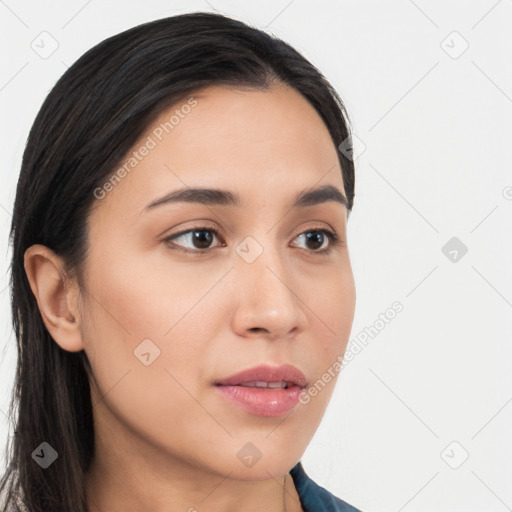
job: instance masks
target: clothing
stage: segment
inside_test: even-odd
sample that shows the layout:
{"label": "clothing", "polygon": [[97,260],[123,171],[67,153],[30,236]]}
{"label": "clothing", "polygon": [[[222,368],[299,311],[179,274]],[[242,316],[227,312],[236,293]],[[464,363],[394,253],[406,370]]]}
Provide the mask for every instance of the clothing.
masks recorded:
{"label": "clothing", "polygon": [[314,482],[305,472],[300,460],[289,472],[292,477],[301,502],[302,508],[304,512],[362,512],[338,498],[325,489]]}

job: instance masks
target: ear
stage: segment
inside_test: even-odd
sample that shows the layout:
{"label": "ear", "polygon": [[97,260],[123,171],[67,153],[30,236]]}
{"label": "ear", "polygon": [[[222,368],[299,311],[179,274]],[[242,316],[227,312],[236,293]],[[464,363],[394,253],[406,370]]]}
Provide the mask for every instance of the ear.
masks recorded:
{"label": "ear", "polygon": [[84,346],[80,329],[80,319],[77,305],[78,287],[77,282],[65,279],[63,270],[64,266],[63,260],[50,249],[44,245],[36,244],[26,250],[24,256],[24,266],[31,289],[36,299],[44,324],[55,342],[64,350],[74,352],[82,350]]}

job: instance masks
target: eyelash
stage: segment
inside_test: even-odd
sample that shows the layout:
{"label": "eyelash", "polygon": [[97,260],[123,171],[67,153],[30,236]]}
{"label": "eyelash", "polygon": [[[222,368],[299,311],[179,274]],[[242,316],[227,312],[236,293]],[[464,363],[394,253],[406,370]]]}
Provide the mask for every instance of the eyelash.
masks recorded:
{"label": "eyelash", "polygon": [[[207,226],[198,226],[173,234],[172,236],[162,240],[167,243],[172,250],[176,250],[185,253],[189,253],[201,255],[212,250],[212,248],[202,249],[187,249],[175,244],[172,244],[172,240],[186,234],[197,231],[208,231],[214,233],[217,238],[221,239],[220,233],[217,229]],[[328,248],[320,251],[310,250],[314,254],[318,254],[326,256],[330,254],[335,246],[339,246],[343,244],[343,242],[336,233],[325,228],[312,228],[300,233],[297,236],[312,232],[319,232],[326,235],[330,242]]]}

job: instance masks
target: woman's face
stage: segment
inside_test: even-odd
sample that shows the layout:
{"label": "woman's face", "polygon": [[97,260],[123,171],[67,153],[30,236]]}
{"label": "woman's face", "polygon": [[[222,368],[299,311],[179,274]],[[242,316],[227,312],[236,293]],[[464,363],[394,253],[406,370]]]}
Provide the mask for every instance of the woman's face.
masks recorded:
{"label": "woman's face", "polygon": [[[300,458],[321,421],[337,378],[325,379],[317,394],[297,402],[295,388],[274,390],[216,384],[241,371],[263,365],[273,368],[288,364],[302,372],[309,388],[335,367],[346,347],[354,315],[355,291],[347,243],[347,211],[341,202],[318,195],[294,205],[298,195],[329,185],[345,195],[337,151],[321,118],[301,95],[287,86],[275,86],[266,92],[214,86],[165,111],[154,121],[116,170],[121,178],[98,191],[89,221],[90,250],[86,263],[81,330],[84,348],[91,363],[97,458],[113,449],[124,450],[159,467],[196,468],[249,481],[286,473]],[[189,192],[180,200],[151,205],[167,195],[184,189]],[[214,189],[239,199],[236,205],[219,193],[193,194],[195,188]],[[323,230],[334,232],[342,243],[334,244]],[[232,392],[242,399],[230,399]]]}

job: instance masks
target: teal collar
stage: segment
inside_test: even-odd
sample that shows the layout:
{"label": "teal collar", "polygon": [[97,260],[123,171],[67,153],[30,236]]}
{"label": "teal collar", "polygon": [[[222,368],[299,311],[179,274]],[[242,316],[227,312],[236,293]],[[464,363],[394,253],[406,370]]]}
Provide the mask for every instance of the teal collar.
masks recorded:
{"label": "teal collar", "polygon": [[324,488],[315,483],[305,472],[300,460],[289,472],[292,477],[304,512],[362,512],[332,494]]}

